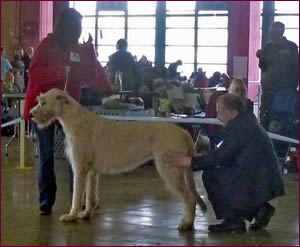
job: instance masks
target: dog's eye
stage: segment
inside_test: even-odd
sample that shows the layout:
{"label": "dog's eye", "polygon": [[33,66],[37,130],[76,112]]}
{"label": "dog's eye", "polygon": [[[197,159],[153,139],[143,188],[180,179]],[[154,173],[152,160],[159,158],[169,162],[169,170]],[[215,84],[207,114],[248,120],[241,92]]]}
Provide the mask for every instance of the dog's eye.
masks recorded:
{"label": "dog's eye", "polygon": [[42,106],[46,104],[46,102],[44,101],[39,101],[39,106]]}

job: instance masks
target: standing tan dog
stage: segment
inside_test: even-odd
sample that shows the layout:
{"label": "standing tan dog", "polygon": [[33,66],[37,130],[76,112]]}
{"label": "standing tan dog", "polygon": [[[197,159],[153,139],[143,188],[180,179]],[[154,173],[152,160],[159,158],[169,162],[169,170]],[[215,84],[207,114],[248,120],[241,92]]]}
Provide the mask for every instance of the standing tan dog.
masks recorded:
{"label": "standing tan dog", "polygon": [[[181,128],[175,125],[166,123],[128,122],[119,122],[103,118],[85,109],[65,92],[57,89],[53,89],[44,94],[40,95],[37,99],[39,104],[30,111],[34,120],[40,128],[46,127],[56,119],[60,122],[63,127],[66,137],[66,153],[72,166],[74,174],[74,189],[71,209],[69,213],[61,216],[60,220],[66,222],[73,221],[79,218],[87,218],[91,216],[96,206],[96,196],[97,178],[98,174],[115,174],[132,170],[150,159],[154,159],[158,171],[161,177],[174,193],[180,196],[184,203],[185,209],[185,213],[181,223],[178,228],[181,230],[188,230],[192,228],[194,223],[196,202],[201,207],[202,211],[206,211],[206,206],[196,191],[192,170],[188,168],[179,168],[166,163],[164,157],[167,152],[173,151],[184,152],[190,155],[194,155],[194,145],[191,136]],[[80,202],[85,192],[86,194],[86,207],[84,211],[80,212]]]}

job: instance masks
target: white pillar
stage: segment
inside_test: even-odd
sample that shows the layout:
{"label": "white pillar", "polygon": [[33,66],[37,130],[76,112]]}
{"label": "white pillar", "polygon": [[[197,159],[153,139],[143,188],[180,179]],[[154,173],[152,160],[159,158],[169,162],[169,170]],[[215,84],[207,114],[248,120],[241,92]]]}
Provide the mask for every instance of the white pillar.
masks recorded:
{"label": "white pillar", "polygon": [[[25,155],[24,157],[25,149],[25,122],[23,119],[20,123],[20,168],[23,169],[25,168]],[[20,115],[22,118],[24,111],[24,99],[21,99],[20,102]]]}

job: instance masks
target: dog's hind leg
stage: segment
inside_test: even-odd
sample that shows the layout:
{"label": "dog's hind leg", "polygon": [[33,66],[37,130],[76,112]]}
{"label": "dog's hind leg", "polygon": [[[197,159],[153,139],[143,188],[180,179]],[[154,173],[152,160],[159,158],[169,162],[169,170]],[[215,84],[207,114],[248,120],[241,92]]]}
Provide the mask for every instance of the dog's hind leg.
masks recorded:
{"label": "dog's hind leg", "polygon": [[100,178],[100,174],[96,174],[96,180],[95,187],[96,185],[95,194],[95,204],[94,211],[97,211],[100,207],[100,189],[99,185],[100,181],[99,182]]}
{"label": "dog's hind leg", "polygon": [[196,203],[196,199],[194,195],[190,191],[185,182],[184,173],[184,168],[180,168],[168,166],[162,163],[159,159],[155,159],[156,166],[158,171],[162,178],[166,183],[169,188],[183,200],[184,204],[185,213],[178,228],[179,230],[184,231],[193,229],[194,221],[195,217]]}
{"label": "dog's hind leg", "polygon": [[64,222],[68,222],[75,221],[77,218],[81,205],[82,197],[84,193],[85,184],[88,171],[87,167],[81,167],[74,170],[73,168],[74,176],[74,186],[72,200],[72,206],[70,211],[69,214],[65,214],[60,217],[60,220]]}
{"label": "dog's hind leg", "polygon": [[79,218],[84,219],[88,218],[92,215],[96,205],[96,193],[95,195],[96,187],[96,182],[97,176],[94,171],[90,170],[88,173],[87,177],[86,186],[86,197],[85,207],[84,211],[79,212],[78,217]]}

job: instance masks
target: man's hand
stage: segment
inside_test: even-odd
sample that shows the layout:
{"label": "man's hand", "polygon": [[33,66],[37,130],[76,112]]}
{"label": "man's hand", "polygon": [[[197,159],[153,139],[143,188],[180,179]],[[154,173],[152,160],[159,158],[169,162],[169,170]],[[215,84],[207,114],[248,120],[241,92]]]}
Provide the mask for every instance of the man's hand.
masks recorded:
{"label": "man's hand", "polygon": [[71,66],[67,65],[65,67],[65,71],[66,75],[69,74],[70,70],[71,70]]}
{"label": "man's hand", "polygon": [[187,156],[185,153],[181,152],[171,152],[165,155],[165,157],[166,161],[170,164],[174,166],[183,167],[191,167],[191,161],[192,157]]}
{"label": "man's hand", "polygon": [[262,54],[262,50],[260,49],[258,49],[256,53],[256,57],[259,58],[261,58]]}
{"label": "man's hand", "polygon": [[111,89],[113,93],[115,93],[119,92],[118,88],[113,84],[110,83]]}
{"label": "man's hand", "polygon": [[84,41],[83,45],[86,46],[91,45],[93,41],[93,39],[90,33],[89,32],[89,36],[87,42]]}

